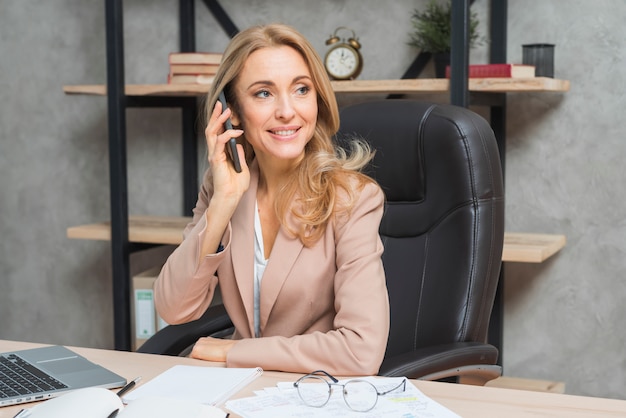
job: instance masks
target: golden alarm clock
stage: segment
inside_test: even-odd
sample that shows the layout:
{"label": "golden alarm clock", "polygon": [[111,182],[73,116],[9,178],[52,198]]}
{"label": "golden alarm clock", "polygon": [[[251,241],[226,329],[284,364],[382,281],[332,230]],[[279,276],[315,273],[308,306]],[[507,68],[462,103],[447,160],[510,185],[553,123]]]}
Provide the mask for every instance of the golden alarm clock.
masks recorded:
{"label": "golden alarm clock", "polygon": [[[363,59],[360,50],[361,46],[357,39],[353,30],[346,27],[338,27],[330,38],[326,41],[326,45],[331,45],[325,56],[324,63],[327,73],[332,79],[339,80],[344,80],[355,79],[361,73],[363,66]],[[338,32],[343,30],[351,32],[352,36],[346,40],[339,37]]]}

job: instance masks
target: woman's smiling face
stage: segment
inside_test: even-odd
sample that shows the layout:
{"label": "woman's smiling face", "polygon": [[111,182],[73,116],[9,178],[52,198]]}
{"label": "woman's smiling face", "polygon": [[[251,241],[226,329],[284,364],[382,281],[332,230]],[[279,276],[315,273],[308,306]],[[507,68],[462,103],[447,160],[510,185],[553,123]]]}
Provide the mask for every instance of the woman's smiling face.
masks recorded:
{"label": "woman's smiling face", "polygon": [[246,139],[254,149],[259,161],[265,160],[269,162],[278,160],[298,162],[303,158],[305,146],[314,134],[318,115],[317,96],[309,68],[301,55],[294,49],[288,46],[261,48],[249,56],[235,83],[235,92],[239,106],[239,114],[233,116],[233,122],[242,128]]}

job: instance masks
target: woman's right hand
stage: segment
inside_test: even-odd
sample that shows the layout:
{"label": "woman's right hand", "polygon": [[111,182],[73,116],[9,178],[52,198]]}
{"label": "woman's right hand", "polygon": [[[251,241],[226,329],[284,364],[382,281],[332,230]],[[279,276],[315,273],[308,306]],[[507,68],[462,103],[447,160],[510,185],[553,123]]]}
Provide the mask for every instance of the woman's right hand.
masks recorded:
{"label": "woman's right hand", "polygon": [[208,154],[208,159],[213,181],[213,194],[212,199],[225,200],[236,206],[243,194],[248,189],[250,178],[249,169],[246,163],[245,156],[242,145],[237,143],[237,150],[241,164],[241,172],[237,173],[234,168],[226,149],[228,141],[232,138],[238,138],[243,134],[243,130],[235,129],[224,130],[224,125],[226,121],[231,115],[231,110],[227,108],[223,113],[221,103],[218,101],[209,116],[209,121],[205,132]]}

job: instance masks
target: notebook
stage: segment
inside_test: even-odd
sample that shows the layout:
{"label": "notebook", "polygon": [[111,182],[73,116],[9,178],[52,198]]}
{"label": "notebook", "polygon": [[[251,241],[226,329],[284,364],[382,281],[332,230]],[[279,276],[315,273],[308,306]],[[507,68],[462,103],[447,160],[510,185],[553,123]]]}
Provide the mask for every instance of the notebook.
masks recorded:
{"label": "notebook", "polygon": [[0,406],[5,406],[43,400],[77,389],[89,387],[116,388],[126,385],[126,379],[98,365],[91,362],[82,356],[63,346],[49,346],[38,348],[0,353]]}
{"label": "notebook", "polygon": [[219,406],[237,392],[261,375],[263,371],[260,367],[250,368],[229,368],[179,365],[170,368],[156,377],[130,392],[122,397],[124,401],[130,405],[135,401],[145,397],[177,399],[183,401],[215,406]]}

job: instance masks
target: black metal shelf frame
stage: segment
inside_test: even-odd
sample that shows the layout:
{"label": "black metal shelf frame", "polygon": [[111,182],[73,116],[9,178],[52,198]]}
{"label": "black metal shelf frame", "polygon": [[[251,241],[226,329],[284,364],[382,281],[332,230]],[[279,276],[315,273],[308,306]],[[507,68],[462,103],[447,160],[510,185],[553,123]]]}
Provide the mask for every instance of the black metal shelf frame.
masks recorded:
{"label": "black metal shelf frame", "polygon": [[[197,142],[194,124],[198,111],[197,98],[173,97],[126,96],[124,76],[123,7],[122,0],[105,0],[106,33],[107,86],[109,144],[111,235],[114,329],[114,347],[118,350],[129,350],[131,346],[130,287],[130,254],[134,251],[145,249],[145,245],[133,245],[128,238],[128,202],[126,140],[126,109],[132,107],[165,107],[180,108],[182,112],[183,195],[183,213],[190,214],[194,206],[198,190]],[[193,0],[179,0],[180,51],[195,51],[195,13]]]}
{"label": "black metal shelf frame", "polygon": [[[131,346],[130,290],[130,254],[147,246],[130,244],[128,236],[128,199],[126,137],[126,108],[161,107],[181,108],[182,113],[183,181],[183,214],[190,214],[195,204],[198,189],[197,136],[194,128],[198,109],[198,98],[172,97],[129,96],[125,95],[123,24],[123,0],[105,0],[106,32],[107,88],[109,143],[112,277],[113,285],[114,347],[118,350],[129,350]],[[468,69],[469,45],[468,41],[470,0],[452,0],[452,18],[450,102],[456,105],[467,107],[472,99],[468,90]],[[506,62],[507,0],[491,0],[490,21],[490,63]],[[195,11],[194,0],[179,0],[180,51],[195,51]],[[489,94],[489,101],[491,123],[498,141],[503,169],[505,150],[505,123],[506,105],[505,94]],[[490,341],[501,350],[502,346],[502,279],[500,281],[490,328]],[[216,0],[202,0],[228,36],[234,36],[239,30]],[[402,78],[414,78],[424,68],[431,55],[421,52]]]}

